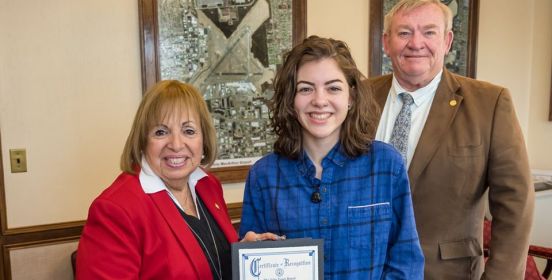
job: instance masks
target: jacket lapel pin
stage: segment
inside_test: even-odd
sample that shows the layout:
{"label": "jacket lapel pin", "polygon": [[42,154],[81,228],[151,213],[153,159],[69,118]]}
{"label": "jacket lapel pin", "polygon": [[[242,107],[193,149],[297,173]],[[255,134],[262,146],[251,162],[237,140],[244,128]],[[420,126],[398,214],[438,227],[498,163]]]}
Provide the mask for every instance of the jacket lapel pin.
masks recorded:
{"label": "jacket lapel pin", "polygon": [[216,203],[215,202],[215,207],[219,210],[220,210],[220,206]]}

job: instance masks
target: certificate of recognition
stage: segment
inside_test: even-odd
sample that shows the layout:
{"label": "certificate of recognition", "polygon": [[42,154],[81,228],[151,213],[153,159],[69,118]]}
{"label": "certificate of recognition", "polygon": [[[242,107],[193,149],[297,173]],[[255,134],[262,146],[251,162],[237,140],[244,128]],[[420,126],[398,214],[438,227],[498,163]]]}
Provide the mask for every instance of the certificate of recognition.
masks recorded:
{"label": "certificate of recognition", "polygon": [[232,244],[232,272],[234,280],[247,280],[251,279],[260,280],[292,280],[315,279],[323,279],[323,239],[300,238],[277,241],[241,242]]}

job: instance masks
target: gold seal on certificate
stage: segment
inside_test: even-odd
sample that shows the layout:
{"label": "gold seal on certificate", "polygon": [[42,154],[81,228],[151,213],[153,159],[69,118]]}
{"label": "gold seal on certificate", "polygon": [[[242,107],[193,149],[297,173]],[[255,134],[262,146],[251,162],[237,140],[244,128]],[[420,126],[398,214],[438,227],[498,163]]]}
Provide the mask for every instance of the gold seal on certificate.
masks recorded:
{"label": "gold seal on certificate", "polygon": [[299,238],[301,239],[290,239],[278,241],[242,242],[232,244],[232,272],[234,280],[246,280],[250,279],[261,280],[284,280],[323,279],[323,239]]}

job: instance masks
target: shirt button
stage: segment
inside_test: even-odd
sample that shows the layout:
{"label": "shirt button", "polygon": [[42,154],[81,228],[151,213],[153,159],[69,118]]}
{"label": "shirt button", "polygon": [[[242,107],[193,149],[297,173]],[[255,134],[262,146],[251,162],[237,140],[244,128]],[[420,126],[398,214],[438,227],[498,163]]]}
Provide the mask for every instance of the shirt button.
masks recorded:
{"label": "shirt button", "polygon": [[328,255],[324,255],[324,261],[328,261],[329,260],[329,256]]}
{"label": "shirt button", "polygon": [[321,219],[321,223],[324,225],[328,224],[327,223],[327,219],[326,218],[322,218],[324,219]]}
{"label": "shirt button", "polygon": [[324,186],[322,189],[322,192],[324,192],[324,194],[327,190],[326,186],[325,188]]}

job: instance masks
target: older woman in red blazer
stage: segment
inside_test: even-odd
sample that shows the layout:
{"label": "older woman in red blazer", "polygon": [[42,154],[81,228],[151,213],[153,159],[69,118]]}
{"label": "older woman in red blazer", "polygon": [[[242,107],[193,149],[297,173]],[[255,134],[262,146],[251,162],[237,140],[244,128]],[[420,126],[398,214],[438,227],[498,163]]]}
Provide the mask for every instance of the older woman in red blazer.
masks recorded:
{"label": "older woman in red blazer", "polygon": [[88,218],[79,243],[77,259],[77,279],[223,279],[231,277],[230,243],[237,241],[237,235],[230,221],[219,181],[200,167],[212,164],[216,155],[215,131],[205,103],[200,93],[192,86],[176,81],[162,81],[149,90],[141,102],[121,158],[122,173],[91,205]]}

